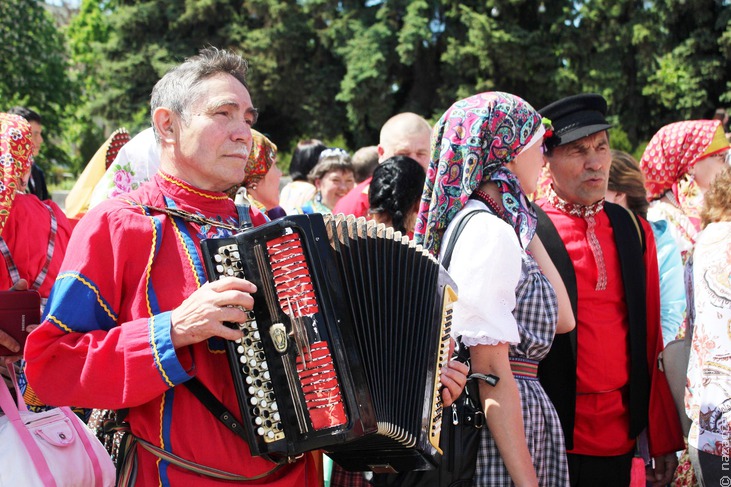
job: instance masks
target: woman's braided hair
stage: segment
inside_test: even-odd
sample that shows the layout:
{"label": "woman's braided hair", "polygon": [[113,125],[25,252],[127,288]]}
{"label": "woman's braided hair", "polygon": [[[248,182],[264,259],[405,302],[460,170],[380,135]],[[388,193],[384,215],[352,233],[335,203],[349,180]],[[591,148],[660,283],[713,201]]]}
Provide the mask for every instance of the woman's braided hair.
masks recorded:
{"label": "woman's braided hair", "polygon": [[411,158],[404,156],[395,156],[386,160],[375,169],[369,190],[369,201],[371,213],[384,213],[390,217],[394,229],[403,233],[407,231],[405,224],[410,212],[414,209],[415,204],[420,200],[425,180],[425,172],[421,165]]}

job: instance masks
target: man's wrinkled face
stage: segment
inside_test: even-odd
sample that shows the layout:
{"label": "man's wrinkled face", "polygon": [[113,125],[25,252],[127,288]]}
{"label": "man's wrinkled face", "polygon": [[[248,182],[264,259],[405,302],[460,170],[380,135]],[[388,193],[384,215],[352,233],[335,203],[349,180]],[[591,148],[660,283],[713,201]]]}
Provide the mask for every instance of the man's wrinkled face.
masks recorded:
{"label": "man's wrinkled face", "polygon": [[224,191],[244,180],[245,170],[252,144],[251,126],[255,123],[257,116],[247,89],[233,76],[226,74],[217,74],[203,81],[202,95],[193,103],[185,117],[176,116],[174,133],[175,141],[175,165],[181,177],[186,181],[199,188],[215,191]]}
{"label": "man's wrinkled face", "polygon": [[591,205],[604,198],[607,190],[611,160],[611,154],[606,130],[554,148],[550,156],[546,156],[548,162],[554,190],[559,197],[570,203],[585,205]]}

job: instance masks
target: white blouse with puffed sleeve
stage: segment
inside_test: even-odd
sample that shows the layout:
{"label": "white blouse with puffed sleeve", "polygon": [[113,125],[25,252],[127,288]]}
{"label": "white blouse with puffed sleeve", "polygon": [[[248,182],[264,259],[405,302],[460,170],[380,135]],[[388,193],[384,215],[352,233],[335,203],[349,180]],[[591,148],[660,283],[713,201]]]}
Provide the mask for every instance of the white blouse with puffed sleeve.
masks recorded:
{"label": "white blouse with puffed sleeve", "polygon": [[[454,305],[452,332],[453,337],[462,336],[462,341],[466,346],[483,345],[495,345],[499,343],[518,344],[520,340],[517,324],[513,314],[516,303],[516,289],[521,275],[522,253],[518,238],[513,228],[507,223],[491,213],[481,211],[470,219],[456,242],[448,271],[458,288],[458,300]],[[442,254],[446,248],[453,230],[466,213],[473,209],[487,210],[487,206],[480,201],[470,200],[447,227],[442,244]]]}

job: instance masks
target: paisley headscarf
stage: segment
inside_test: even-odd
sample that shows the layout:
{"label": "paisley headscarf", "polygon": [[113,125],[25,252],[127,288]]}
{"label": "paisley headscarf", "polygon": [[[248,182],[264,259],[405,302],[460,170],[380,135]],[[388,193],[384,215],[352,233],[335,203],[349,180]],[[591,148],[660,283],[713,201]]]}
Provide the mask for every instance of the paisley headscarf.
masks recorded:
{"label": "paisley headscarf", "polygon": [[267,173],[276,160],[277,146],[261,133],[255,130],[251,130],[253,138],[253,142],[246,168],[246,175],[242,185],[245,186],[256,183],[262,179]]}
{"label": "paisley headscarf", "polygon": [[701,190],[690,173],[690,169],[702,158],[729,150],[729,143],[725,138],[720,120],[696,120],[673,123],[661,128],[653,137],[644,152],[639,165],[645,177],[645,185],[650,201],[660,198],[669,190],[672,194],[672,198],[696,229],[700,231],[700,213],[703,203],[703,198]]}
{"label": "paisley headscarf", "polygon": [[30,169],[33,162],[33,146],[31,138],[31,128],[29,124],[23,117],[5,113],[0,113],[0,167],[2,171],[0,179],[0,236],[8,218],[16,193],[20,189],[21,179]]}
{"label": "paisley headscarf", "polygon": [[536,216],[516,176],[504,166],[510,162],[523,150],[542,138],[545,131],[541,117],[534,108],[517,96],[500,92],[487,92],[458,101],[449,108],[435,126],[432,137],[432,153],[420,206],[415,232],[416,241],[438,256],[444,231],[455,216],[464,206],[472,193],[485,181],[496,182],[501,195],[507,218],[515,230],[523,247],[527,246],[535,232]]}

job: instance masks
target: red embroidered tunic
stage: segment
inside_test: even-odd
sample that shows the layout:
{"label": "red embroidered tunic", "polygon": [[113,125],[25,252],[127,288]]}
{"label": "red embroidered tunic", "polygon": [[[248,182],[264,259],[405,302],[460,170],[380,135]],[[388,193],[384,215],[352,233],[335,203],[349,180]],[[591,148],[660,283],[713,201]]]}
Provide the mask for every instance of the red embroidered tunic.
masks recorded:
{"label": "red embroidered tunic", "polygon": [[[223,194],[200,190],[159,172],[153,180],[123,198],[108,200],[88,213],[76,228],[46,311],[43,324],[30,336],[26,350],[28,381],[41,400],[49,404],[116,409],[129,408],[128,420],[134,434],[170,452],[197,463],[246,476],[254,476],[272,470],[273,464],[259,457],[252,457],[246,443],[226,428],[185,387],[175,387],[195,375],[228,409],[238,414],[237,402],[222,339],[214,339],[175,350],[170,339],[170,312],[205,281],[198,241],[228,231],[208,225],[200,226],[161,214],[147,214],[139,204],[161,207],[170,206],[235,225],[237,221],[235,205]],[[230,485],[184,471],[138,447],[138,485]],[[289,486],[317,485],[317,473],[310,454],[305,459],[284,467],[270,477],[246,485]],[[255,225],[265,222],[263,216],[252,208],[252,219]]]}
{"label": "red embroidered tunic", "polygon": [[[571,453],[600,456],[610,456],[624,454],[632,450],[635,439],[629,437],[628,389],[630,365],[628,321],[621,270],[613,230],[605,210],[596,214],[595,234],[601,248],[607,277],[607,284],[605,290],[597,290],[597,282],[600,276],[597,262],[586,235],[588,224],[586,219],[564,213],[545,201],[541,205],[559,233],[574,266],[578,293],[577,340],[577,392],[574,431],[574,447]],[[658,456],[682,449],[682,439],[675,409],[666,379],[657,367],[657,357],[663,347],[661,333],[659,307],[659,282],[656,251],[653,234],[648,223],[640,218],[644,231],[647,249],[644,256],[646,276],[647,358],[651,381],[648,434],[651,455]]]}

